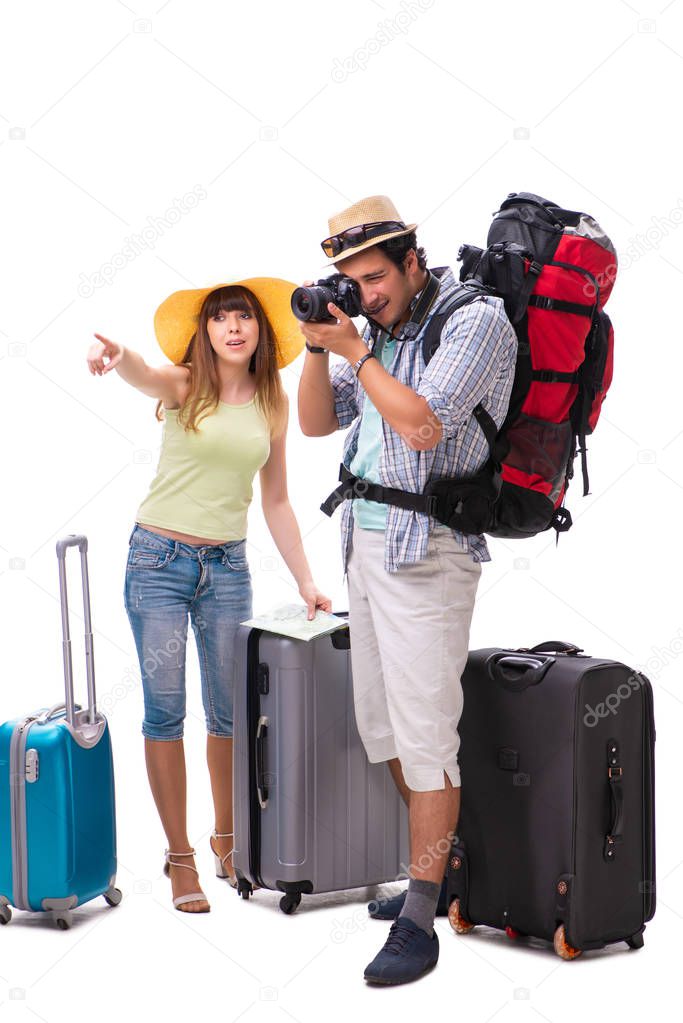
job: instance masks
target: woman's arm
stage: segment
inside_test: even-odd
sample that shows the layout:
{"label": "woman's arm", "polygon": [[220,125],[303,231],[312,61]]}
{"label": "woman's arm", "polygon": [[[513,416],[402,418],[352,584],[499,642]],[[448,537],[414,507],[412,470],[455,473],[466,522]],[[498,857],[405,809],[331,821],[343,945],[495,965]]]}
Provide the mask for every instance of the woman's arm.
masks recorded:
{"label": "woman's arm", "polygon": [[286,434],[288,418],[288,399],[286,399],[287,411],[284,422],[284,428],[278,437],[272,439],[269,458],[260,471],[261,500],[264,516],[273,540],[297,584],[301,595],[308,605],[309,619],[313,619],[316,607],[331,612],[331,601],[317,591],[304,550],[298,524],[288,498],[286,471]]}
{"label": "woman's arm", "polygon": [[94,375],[105,375],[114,368],[121,378],[147,396],[165,401],[181,403],[189,381],[190,370],[186,366],[166,365],[155,368],[148,366],[139,354],[98,334],[94,334],[99,341],[89,349],[87,360],[90,372]]}

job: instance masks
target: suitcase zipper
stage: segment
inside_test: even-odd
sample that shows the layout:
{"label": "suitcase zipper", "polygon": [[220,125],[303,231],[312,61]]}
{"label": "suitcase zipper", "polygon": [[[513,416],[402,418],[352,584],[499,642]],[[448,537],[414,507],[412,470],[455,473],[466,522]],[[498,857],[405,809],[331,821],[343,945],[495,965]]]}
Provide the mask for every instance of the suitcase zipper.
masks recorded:
{"label": "suitcase zipper", "polygon": [[247,712],[249,799],[249,869],[252,883],[260,887],[265,888],[261,875],[261,808],[258,797],[258,783],[256,759],[257,747],[256,739],[260,715],[259,656],[259,639],[263,630],[253,628],[250,633],[247,643]]}
{"label": "suitcase zipper", "polygon": [[597,306],[599,300],[600,290],[597,279],[594,274],[584,268],[578,266],[567,262],[554,260],[550,260],[544,265],[559,267],[576,272],[589,279],[595,288],[595,305]]}
{"label": "suitcase zipper", "polygon": [[656,735],[654,724],[654,711],[652,690],[648,679],[639,673],[641,679],[644,697],[643,718],[643,860],[644,871],[643,910],[643,923],[649,921],[654,915],[656,904],[655,863],[654,794],[654,746]]}
{"label": "suitcase zipper", "polygon": [[26,797],[25,783],[26,773],[26,745],[28,734],[32,725],[37,719],[37,715],[30,715],[19,723],[13,731],[10,747],[10,799],[12,844],[13,903],[17,909],[31,910],[28,900],[27,858]]}

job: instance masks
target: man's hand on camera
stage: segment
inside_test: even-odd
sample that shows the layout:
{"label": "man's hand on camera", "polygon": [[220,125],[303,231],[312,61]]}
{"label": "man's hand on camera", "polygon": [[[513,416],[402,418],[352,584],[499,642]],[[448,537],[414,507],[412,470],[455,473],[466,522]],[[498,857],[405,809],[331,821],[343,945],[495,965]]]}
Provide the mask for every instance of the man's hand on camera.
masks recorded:
{"label": "man's hand on camera", "polygon": [[323,322],[303,321],[300,325],[301,331],[312,346],[322,347],[341,356],[354,363],[367,351],[367,347],[360,336],[352,320],[340,309],[333,303],[328,303],[328,311],[336,318],[336,322]]}

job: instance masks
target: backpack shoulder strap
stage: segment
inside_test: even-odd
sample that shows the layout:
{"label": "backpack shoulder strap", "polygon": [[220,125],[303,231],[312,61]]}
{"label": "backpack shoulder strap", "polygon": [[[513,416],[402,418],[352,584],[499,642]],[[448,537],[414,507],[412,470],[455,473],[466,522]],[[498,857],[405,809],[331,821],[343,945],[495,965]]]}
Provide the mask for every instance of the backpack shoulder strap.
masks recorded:
{"label": "backpack shoulder strap", "polygon": [[[439,348],[442,332],[446,322],[454,312],[481,297],[492,293],[490,289],[476,280],[471,280],[466,283],[459,283],[454,291],[432,317],[427,327],[422,343],[422,350],[426,366]],[[472,412],[487,440],[492,461],[497,464],[496,449],[497,425],[490,415],[479,402]]]}
{"label": "backpack shoulder strap", "polygon": [[437,350],[440,344],[442,332],[446,322],[454,312],[478,298],[491,293],[490,289],[475,280],[470,280],[466,283],[458,283],[456,289],[433,315],[426,329],[422,342],[422,352],[426,366]]}

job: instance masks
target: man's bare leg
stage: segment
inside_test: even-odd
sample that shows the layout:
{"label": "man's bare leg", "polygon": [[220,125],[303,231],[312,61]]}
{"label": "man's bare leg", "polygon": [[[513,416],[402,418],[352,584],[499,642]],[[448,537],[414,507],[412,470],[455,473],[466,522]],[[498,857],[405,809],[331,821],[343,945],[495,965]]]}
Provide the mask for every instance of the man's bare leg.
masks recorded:
{"label": "man's bare leg", "polygon": [[397,757],[388,761],[388,765],[392,775],[393,779],[406,806],[410,807],[410,800],[411,792],[405,782],[400,761]]}
{"label": "man's bare leg", "polygon": [[418,879],[441,884],[446,870],[447,861],[458,820],[460,808],[460,787],[454,787],[444,772],[445,788],[426,792],[411,791],[409,806],[411,846],[411,876]]}

